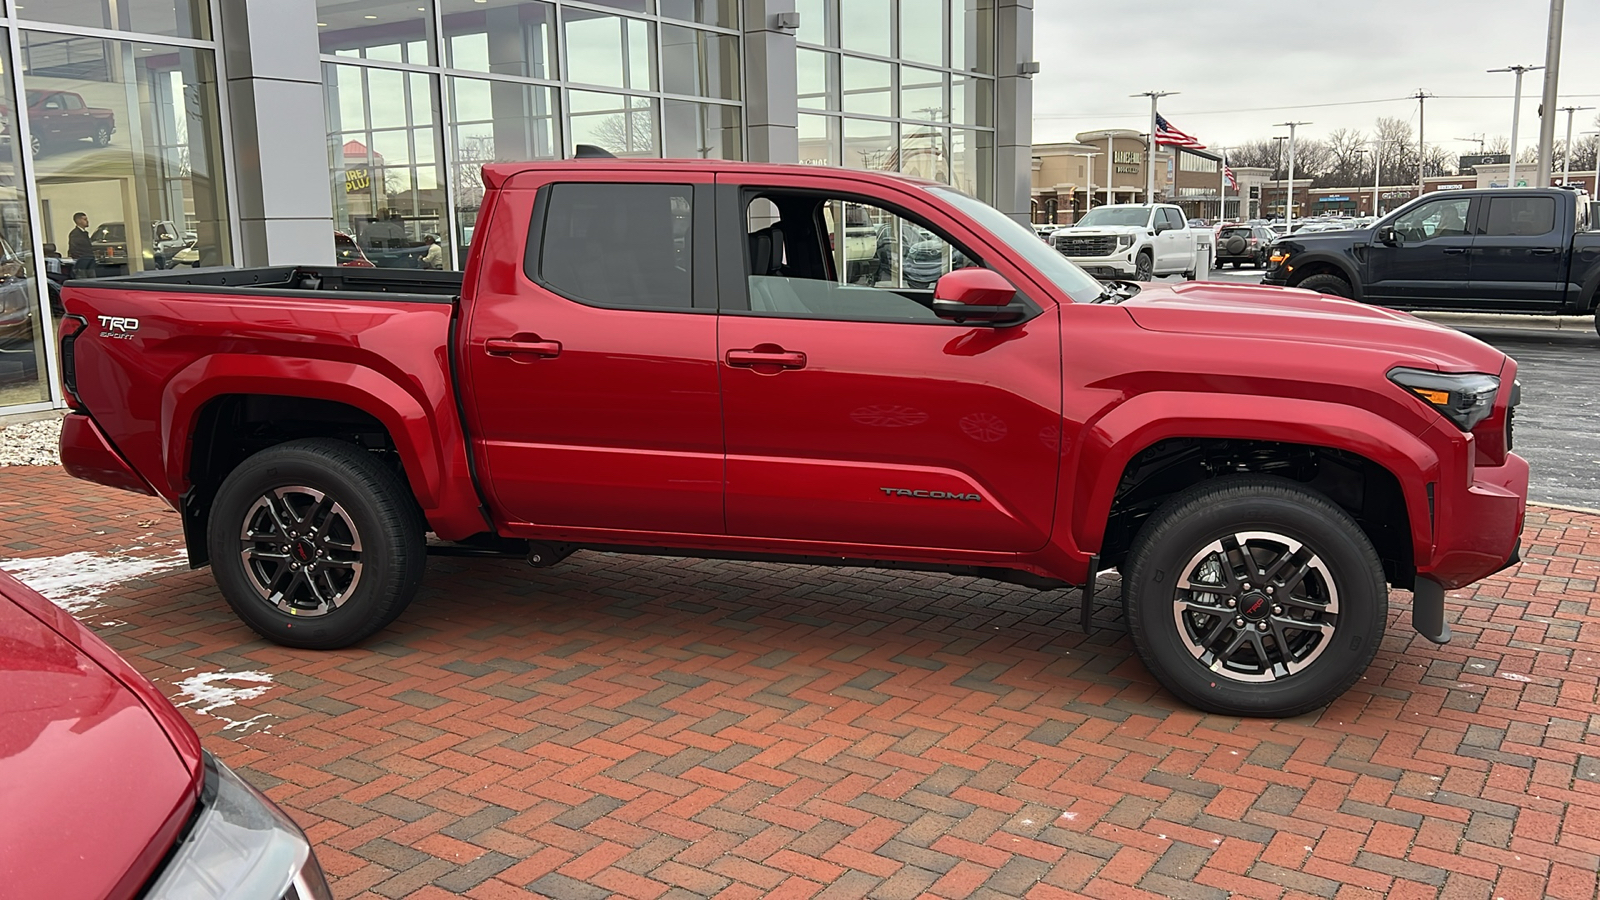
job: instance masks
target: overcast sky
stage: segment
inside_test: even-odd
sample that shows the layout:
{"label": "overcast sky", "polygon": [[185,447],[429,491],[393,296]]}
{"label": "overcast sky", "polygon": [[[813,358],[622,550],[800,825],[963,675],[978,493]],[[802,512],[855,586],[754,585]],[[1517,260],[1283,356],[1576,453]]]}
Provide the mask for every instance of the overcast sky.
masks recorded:
{"label": "overcast sky", "polygon": [[[1070,140],[1079,132],[1112,126],[1148,130],[1148,100],[1126,95],[1149,90],[1181,91],[1161,101],[1161,113],[1174,125],[1213,147],[1288,133],[1273,123],[1309,120],[1298,134],[1317,138],[1340,126],[1370,131],[1377,116],[1402,117],[1417,126],[1417,100],[1393,100],[1423,89],[1438,96],[1426,102],[1426,140],[1459,153],[1476,152],[1477,144],[1453,139],[1478,134],[1509,136],[1514,75],[1485,73],[1486,68],[1544,64],[1549,0],[1047,0],[1035,0],[1035,53],[1042,70],[1034,79],[1035,143]],[[1559,106],[1600,106],[1600,0],[1566,0]],[[1525,74],[1519,143],[1525,147],[1537,144],[1543,71]],[[1573,136],[1596,128],[1593,110],[1577,112]],[[1556,141],[1564,136],[1566,114],[1556,114]]]}

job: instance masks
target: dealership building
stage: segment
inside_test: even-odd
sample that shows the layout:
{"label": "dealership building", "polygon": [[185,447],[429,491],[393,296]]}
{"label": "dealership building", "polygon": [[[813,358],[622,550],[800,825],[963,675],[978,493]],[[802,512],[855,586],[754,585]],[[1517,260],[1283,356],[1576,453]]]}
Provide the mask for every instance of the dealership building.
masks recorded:
{"label": "dealership building", "polygon": [[[464,265],[484,190],[478,168],[489,161],[570,158],[578,145],[594,145],[617,155],[789,162],[893,171],[948,183],[1025,220],[1030,207],[1033,0],[0,0],[0,238],[0,414],[61,406],[42,271],[100,277],[181,265],[260,265],[364,260],[381,265],[416,266],[432,235],[450,268]],[[89,255],[74,259],[73,216],[88,215]]]}

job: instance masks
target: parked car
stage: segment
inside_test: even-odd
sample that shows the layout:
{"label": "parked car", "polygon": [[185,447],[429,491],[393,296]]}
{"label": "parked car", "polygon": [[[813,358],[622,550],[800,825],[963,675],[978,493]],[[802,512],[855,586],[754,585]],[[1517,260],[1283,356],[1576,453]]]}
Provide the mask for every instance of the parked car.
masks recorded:
{"label": "parked car", "polygon": [[1048,243],[1052,234],[1063,226],[1056,224],[1040,224],[1036,223],[1031,226],[1040,239]]}
{"label": "parked car", "polygon": [[4,238],[0,236],[0,350],[24,354],[29,358],[26,364],[33,366],[34,321],[37,309],[37,301],[33,285],[33,272],[25,260]]}
{"label": "parked car", "polygon": [[110,109],[87,106],[80,94],[64,91],[29,90],[26,94],[33,154],[37,155],[51,145],[88,139],[97,147],[108,146],[116,129],[114,112]]}
{"label": "parked car", "polygon": [[1433,193],[1408,203],[1369,228],[1294,235],[1278,241],[1264,283],[1298,287],[1392,308],[1584,315],[1595,313],[1600,289],[1600,232],[1592,231],[1585,198],[1563,189],[1488,189]]}
{"label": "parked car", "polygon": [[331,892],[304,832],[270,800],[209,753],[172,703],[96,635],[34,591],[0,572],[0,796],[5,797],[5,814],[0,816],[0,865],[6,897],[99,900],[107,898],[294,897],[304,900],[331,900]]}
{"label": "parked car", "polygon": [[185,239],[180,231],[172,221],[161,220],[150,224],[150,245],[153,267],[159,269],[168,268],[174,264],[176,255],[186,248],[193,245],[193,238]]}
{"label": "parked car", "polygon": [[1215,258],[1215,265],[1219,268],[1230,262],[1236,269],[1247,264],[1262,270],[1268,265],[1269,249],[1277,237],[1265,226],[1231,225],[1220,229],[1217,236]]}
{"label": "parked car", "polygon": [[95,227],[90,233],[97,274],[126,274],[129,266],[129,250],[126,225],[121,222],[105,222]]}
{"label": "parked car", "polygon": [[1180,208],[1174,205],[1113,204],[1094,208],[1072,226],[1056,231],[1052,236],[1052,244],[1056,250],[1090,274],[1102,278],[1148,281],[1157,276],[1181,274],[1190,279],[1194,279],[1201,234],[1188,226]]}
{"label": "parked car", "polygon": [[[1451,328],[1300,291],[1218,283],[1102,285],[994,207],[945,186],[883,172],[725,162],[586,159],[485,165],[483,208],[465,272],[284,266],[69,282],[61,358],[69,406],[60,443],[66,471],[106,485],[157,494],[180,512],[192,565],[211,565],[223,598],[250,627],[281,645],[327,649],[352,645],[394,622],[417,591],[428,552],[515,555],[548,567],[583,547],[960,572],[1091,597],[1098,572],[1120,569],[1127,627],[1144,664],[1180,699],[1225,715],[1290,716],[1327,704],[1359,679],[1384,639],[1389,585],[1414,592],[1412,626],[1436,643],[1449,639],[1443,596],[1517,561],[1529,469],[1510,449],[1517,362]],[[887,210],[969,259],[926,291],[843,282],[821,211],[844,197]],[[770,201],[775,222],[746,234],[751,204]],[[675,230],[686,217],[696,240],[680,245]]]}

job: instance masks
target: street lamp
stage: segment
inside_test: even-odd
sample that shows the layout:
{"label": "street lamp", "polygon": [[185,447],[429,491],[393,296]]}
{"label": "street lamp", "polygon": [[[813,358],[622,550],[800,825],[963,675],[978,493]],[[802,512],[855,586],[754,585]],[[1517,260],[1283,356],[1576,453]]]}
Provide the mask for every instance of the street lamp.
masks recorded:
{"label": "street lamp", "polygon": [[1397,142],[1388,140],[1374,138],[1371,143],[1373,147],[1372,151],[1375,165],[1375,174],[1373,188],[1373,216],[1380,215],[1379,209],[1381,178],[1381,156],[1383,147],[1388,144]]}
{"label": "street lamp", "polygon": [[1523,76],[1526,72],[1541,70],[1543,66],[1512,65],[1508,67],[1486,71],[1490,73],[1501,73],[1510,72],[1515,73],[1515,81],[1513,111],[1513,117],[1511,128],[1510,160],[1507,187],[1516,188],[1518,124],[1520,113],[1521,85]]}
{"label": "street lamp", "polygon": [[[1085,168],[1086,175],[1084,189],[1086,208],[1093,208],[1093,191],[1092,184],[1094,172],[1093,166],[1095,158],[1101,154],[1097,151],[1087,151],[1082,155],[1088,159]],[[1074,220],[1075,225],[1078,217],[1075,213]]]}
{"label": "street lamp", "polygon": [[1563,186],[1568,185],[1570,174],[1570,160],[1572,153],[1572,137],[1573,119],[1575,112],[1594,109],[1594,107],[1569,106],[1560,108],[1567,113],[1567,124],[1563,158],[1562,182]]}
{"label": "street lamp", "polygon": [[1162,91],[1147,91],[1137,94],[1130,95],[1130,97],[1149,97],[1151,102],[1150,119],[1150,129],[1147,146],[1146,157],[1146,190],[1145,203],[1154,204],[1154,159],[1157,143],[1157,120],[1158,116],[1157,105],[1160,98],[1176,94],[1180,92]]}
{"label": "street lamp", "polygon": [[1304,121],[1293,121],[1284,123],[1278,123],[1274,127],[1289,127],[1288,145],[1287,191],[1286,198],[1286,234],[1292,232],[1293,219],[1294,215],[1293,184],[1295,156],[1295,138],[1297,126],[1312,124]]}

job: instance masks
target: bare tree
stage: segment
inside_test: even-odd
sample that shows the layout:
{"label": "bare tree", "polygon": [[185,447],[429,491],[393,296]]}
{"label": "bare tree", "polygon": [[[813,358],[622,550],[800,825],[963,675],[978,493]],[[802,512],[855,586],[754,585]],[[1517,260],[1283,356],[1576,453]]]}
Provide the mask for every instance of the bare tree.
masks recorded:
{"label": "bare tree", "polygon": [[1368,148],[1368,140],[1364,132],[1341,127],[1330,133],[1326,141],[1330,155],[1330,166],[1322,181],[1325,186],[1344,187],[1366,184],[1370,179],[1366,176],[1369,161],[1364,153]]}
{"label": "bare tree", "polygon": [[1488,140],[1484,146],[1484,153],[1489,154],[1509,154],[1509,139],[1504,135],[1497,135]]}
{"label": "bare tree", "polygon": [[1234,167],[1254,167],[1275,169],[1280,165],[1276,143],[1269,139],[1257,139],[1229,149],[1228,154],[1229,164]]}
{"label": "bare tree", "polygon": [[655,155],[655,141],[652,117],[647,109],[607,116],[590,127],[589,134],[600,147],[618,155]]}

